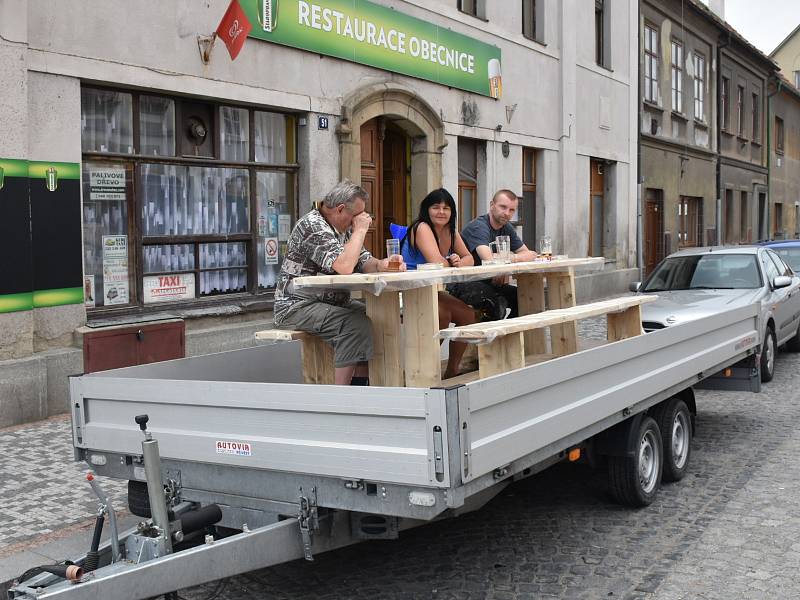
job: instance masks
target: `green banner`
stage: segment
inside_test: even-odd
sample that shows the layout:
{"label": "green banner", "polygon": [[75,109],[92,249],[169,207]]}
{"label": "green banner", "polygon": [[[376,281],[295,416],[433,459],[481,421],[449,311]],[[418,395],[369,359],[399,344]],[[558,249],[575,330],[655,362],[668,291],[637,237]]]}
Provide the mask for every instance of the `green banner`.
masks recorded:
{"label": "green banner", "polygon": [[245,0],[241,4],[253,26],[248,36],[268,41],[327,55],[496,98],[502,95],[500,59],[501,53],[499,48],[366,0]]}
{"label": "green banner", "polygon": [[33,304],[34,308],[40,308],[49,307],[72,304],[80,304],[84,302],[84,289],[81,287],[33,291]]}
{"label": "green banner", "polygon": [[0,295],[0,313],[15,312],[33,310],[33,292],[27,292],[25,293]]}

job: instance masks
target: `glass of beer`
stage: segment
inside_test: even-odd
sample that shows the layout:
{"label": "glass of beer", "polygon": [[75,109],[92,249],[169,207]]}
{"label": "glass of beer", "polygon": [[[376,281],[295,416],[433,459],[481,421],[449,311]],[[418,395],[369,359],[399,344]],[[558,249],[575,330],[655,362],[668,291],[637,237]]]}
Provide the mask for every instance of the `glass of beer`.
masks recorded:
{"label": "glass of beer", "polygon": [[543,236],[540,241],[540,255],[544,258],[548,260],[552,260],[552,242],[550,236]]}
{"label": "glass of beer", "polygon": [[402,257],[400,254],[400,240],[395,238],[386,240],[386,255],[389,260],[388,265],[388,271],[400,271],[402,261]]}

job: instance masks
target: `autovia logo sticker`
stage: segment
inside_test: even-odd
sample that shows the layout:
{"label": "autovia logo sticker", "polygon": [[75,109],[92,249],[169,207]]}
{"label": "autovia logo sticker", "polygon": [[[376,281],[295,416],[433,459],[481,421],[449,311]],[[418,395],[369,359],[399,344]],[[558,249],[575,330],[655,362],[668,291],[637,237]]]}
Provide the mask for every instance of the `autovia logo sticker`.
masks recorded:
{"label": "autovia logo sticker", "polygon": [[223,454],[239,456],[252,456],[252,451],[251,444],[246,442],[228,441],[216,441],[215,444],[217,454]]}
{"label": "autovia logo sticker", "polygon": [[747,336],[739,341],[735,346],[735,350],[740,350],[749,347],[757,342],[755,336]]}

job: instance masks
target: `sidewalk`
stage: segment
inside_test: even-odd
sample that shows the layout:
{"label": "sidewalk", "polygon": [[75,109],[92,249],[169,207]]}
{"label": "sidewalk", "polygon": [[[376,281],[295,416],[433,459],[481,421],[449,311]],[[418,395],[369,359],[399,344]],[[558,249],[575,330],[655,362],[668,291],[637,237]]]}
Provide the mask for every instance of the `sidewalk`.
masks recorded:
{"label": "sidewalk", "polygon": [[[7,588],[7,583],[29,568],[80,556],[89,549],[97,508],[97,500],[85,478],[86,464],[74,462],[69,416],[61,415],[40,422],[0,429],[0,530],[0,594]],[[139,519],[127,512],[126,483],[103,478],[97,479],[112,501],[122,530],[131,527]],[[108,536],[107,520],[103,539]]]}

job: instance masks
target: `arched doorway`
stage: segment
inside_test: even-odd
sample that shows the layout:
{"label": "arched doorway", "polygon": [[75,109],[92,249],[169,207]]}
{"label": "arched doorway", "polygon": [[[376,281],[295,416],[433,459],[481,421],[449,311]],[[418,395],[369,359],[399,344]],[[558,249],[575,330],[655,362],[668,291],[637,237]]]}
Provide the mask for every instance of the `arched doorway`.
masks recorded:
{"label": "arched doorway", "polygon": [[385,256],[385,240],[389,237],[389,223],[408,224],[416,206],[428,191],[442,186],[442,150],[446,144],[442,121],[433,109],[410,90],[395,84],[379,84],[363,88],[346,99],[342,109],[342,120],[337,130],[340,143],[342,177],[360,183],[370,193],[371,201],[367,209],[376,218],[364,245],[378,257]]}
{"label": "arched doorway", "polygon": [[383,256],[382,251],[385,246],[385,240],[392,237],[388,228],[391,223],[406,224],[410,222],[408,197],[410,193],[411,173],[407,166],[410,158],[410,137],[388,117],[376,117],[361,125],[361,184],[370,194],[371,202],[367,209],[375,218],[365,241],[366,248],[378,256]]}

